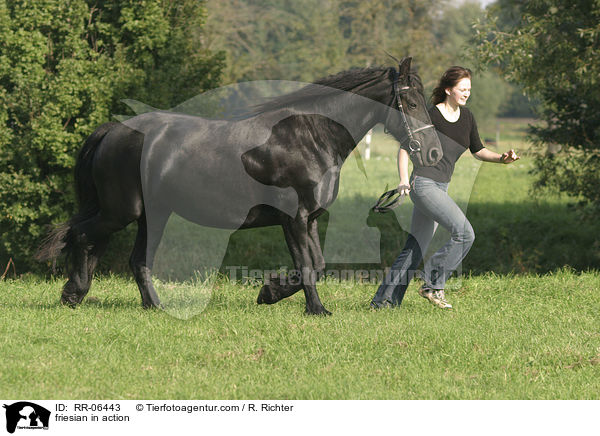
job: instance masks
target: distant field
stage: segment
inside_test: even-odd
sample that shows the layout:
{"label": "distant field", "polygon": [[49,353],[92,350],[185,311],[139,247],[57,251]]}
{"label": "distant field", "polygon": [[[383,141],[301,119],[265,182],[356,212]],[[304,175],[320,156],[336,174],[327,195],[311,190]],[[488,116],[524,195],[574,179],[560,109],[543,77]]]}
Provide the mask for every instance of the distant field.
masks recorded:
{"label": "distant field", "polygon": [[[318,284],[322,300],[333,316],[325,318],[303,316],[304,298],[302,292],[271,307],[255,305],[260,280],[238,283],[223,275],[234,268],[258,271],[290,267],[290,259],[279,228],[234,232],[224,248],[221,272],[210,294],[200,295],[195,303],[206,307],[199,315],[185,321],[162,311],[141,310],[139,293],[129,274],[98,276],[84,304],[75,311],[57,304],[64,279],[45,280],[28,276],[15,280],[0,281],[0,387],[0,398],[73,399],[196,398],[219,399],[264,398],[299,399],[600,399],[600,307],[596,301],[600,282],[600,229],[597,222],[584,221],[561,197],[534,197],[530,190],[532,161],[528,156],[523,121],[501,119],[500,152],[512,147],[522,152],[523,159],[512,165],[482,164],[466,154],[459,162],[449,192],[466,211],[476,233],[476,241],[461,270],[463,275],[449,282],[449,299],[456,309],[448,313],[434,308],[415,293],[419,283],[412,283],[401,309],[374,311],[367,308],[378,282],[327,279]],[[387,215],[369,213],[369,208],[386,187],[397,184],[395,155],[398,145],[379,131],[374,136],[370,161],[352,155],[343,167],[339,198],[321,222],[322,242],[330,271],[380,269],[390,265],[402,246],[410,223],[410,201]],[[174,221],[157,261],[163,281],[187,272],[210,248],[198,230]],[[126,264],[127,258],[114,249],[103,265]],[[118,237],[115,246],[120,249],[134,242]],[[445,235],[441,231],[434,244],[444,243]],[[482,136],[494,136],[496,132],[482,132]],[[357,149],[364,156],[364,142]]]}

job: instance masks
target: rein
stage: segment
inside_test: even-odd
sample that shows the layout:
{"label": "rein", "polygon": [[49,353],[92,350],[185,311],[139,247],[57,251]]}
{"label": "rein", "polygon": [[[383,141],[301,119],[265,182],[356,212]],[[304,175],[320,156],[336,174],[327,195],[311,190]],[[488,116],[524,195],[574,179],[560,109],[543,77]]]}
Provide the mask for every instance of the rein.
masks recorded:
{"label": "rein", "polygon": [[398,188],[387,191],[381,195],[377,202],[371,209],[372,210],[377,213],[385,213],[389,211],[402,204],[405,198],[405,195],[400,195],[397,189]]}

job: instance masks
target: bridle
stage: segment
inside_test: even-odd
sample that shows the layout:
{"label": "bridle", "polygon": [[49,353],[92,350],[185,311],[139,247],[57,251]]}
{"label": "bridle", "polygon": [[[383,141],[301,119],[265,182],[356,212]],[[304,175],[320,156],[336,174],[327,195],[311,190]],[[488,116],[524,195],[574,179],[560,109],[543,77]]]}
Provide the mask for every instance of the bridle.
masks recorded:
{"label": "bridle", "polygon": [[[421,145],[420,141],[416,139],[414,135],[419,132],[436,127],[432,124],[428,124],[413,130],[410,125],[400,97],[402,91],[406,91],[411,88],[408,85],[398,89],[399,73],[394,69],[393,87],[394,95],[394,99],[401,115],[402,122],[406,132],[406,136],[408,140],[408,151],[412,161],[421,151]],[[397,188],[387,191],[381,195],[376,204],[371,209],[375,212],[380,213],[384,213],[402,204],[404,196],[400,194]],[[393,103],[387,108],[387,114],[384,126],[384,132],[388,133],[387,125],[394,109]]]}
{"label": "bridle", "polygon": [[[404,109],[400,95],[402,91],[406,91],[411,88],[408,85],[398,89],[399,74],[394,68],[393,88],[395,101],[399,111],[401,114],[402,122],[404,126],[408,140],[408,151],[411,156],[421,152],[421,142],[415,138],[415,134],[424,130],[436,127],[432,124],[428,124],[413,130],[410,126],[407,116]],[[393,101],[392,105],[388,106],[387,115],[384,127],[384,132],[388,133],[387,125],[393,109]]]}

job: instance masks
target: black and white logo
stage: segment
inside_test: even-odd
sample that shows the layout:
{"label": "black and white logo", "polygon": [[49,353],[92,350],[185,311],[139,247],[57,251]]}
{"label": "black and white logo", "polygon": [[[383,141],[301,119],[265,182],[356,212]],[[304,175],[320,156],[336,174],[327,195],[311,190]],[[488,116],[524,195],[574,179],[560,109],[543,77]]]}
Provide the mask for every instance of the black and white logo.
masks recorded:
{"label": "black and white logo", "polygon": [[48,429],[51,412],[43,407],[31,402],[18,402],[11,405],[6,405],[2,406],[6,409],[6,428],[9,433],[14,433],[16,429],[25,429],[29,430],[34,429]]}

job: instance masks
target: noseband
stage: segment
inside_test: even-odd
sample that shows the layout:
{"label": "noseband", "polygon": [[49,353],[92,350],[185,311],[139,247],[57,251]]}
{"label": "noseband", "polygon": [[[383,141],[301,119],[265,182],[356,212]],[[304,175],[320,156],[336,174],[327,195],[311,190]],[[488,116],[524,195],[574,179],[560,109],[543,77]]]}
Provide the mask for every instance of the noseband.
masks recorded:
{"label": "noseband", "polygon": [[[408,150],[411,156],[421,152],[421,143],[413,136],[417,133],[436,126],[432,124],[428,124],[413,130],[410,125],[402,103],[400,95],[401,91],[406,91],[411,88],[409,86],[405,86],[399,89],[398,86],[399,77],[398,72],[394,70],[393,88],[394,94],[394,99],[401,114],[402,118],[402,122],[406,131],[408,140]],[[384,126],[384,132],[388,133],[387,126],[393,104],[388,107],[388,112]]]}

